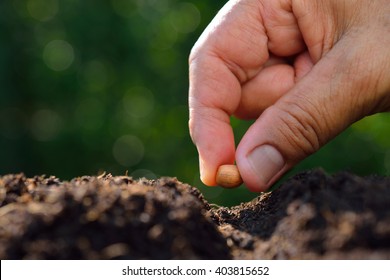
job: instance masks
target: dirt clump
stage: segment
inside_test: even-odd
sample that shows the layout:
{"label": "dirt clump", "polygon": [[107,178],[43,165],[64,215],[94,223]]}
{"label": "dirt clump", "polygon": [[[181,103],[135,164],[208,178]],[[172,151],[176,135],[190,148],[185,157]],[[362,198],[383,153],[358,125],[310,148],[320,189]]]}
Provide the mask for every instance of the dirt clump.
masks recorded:
{"label": "dirt clump", "polygon": [[290,179],[275,191],[262,195],[250,202],[231,208],[220,208],[214,212],[220,230],[230,245],[233,258],[242,259],[390,259],[390,178],[384,177],[370,177],[364,178],[348,173],[341,173],[333,176],[329,176],[321,170],[315,170],[302,173]]}
{"label": "dirt clump", "polygon": [[48,178],[42,177],[27,178],[22,174],[0,177],[0,259],[170,259],[181,258],[198,259],[204,258],[217,259],[229,258],[229,251],[225,241],[210,218],[206,204],[198,190],[174,179],[166,178],[154,181],[142,180],[135,181],[129,177],[113,177],[109,175],[98,178],[86,176],[67,182],[61,182],[55,177]]}
{"label": "dirt clump", "polygon": [[22,174],[0,176],[0,259],[245,259],[390,259],[390,178],[373,176],[364,178],[348,173],[342,173],[331,176],[319,169],[299,174],[291,178],[275,191],[263,194],[251,201],[234,207],[211,208],[197,189],[172,178],[162,178],[157,180],[135,179],[125,176],[85,176],[62,182],[58,178],[41,176],[27,178]]}

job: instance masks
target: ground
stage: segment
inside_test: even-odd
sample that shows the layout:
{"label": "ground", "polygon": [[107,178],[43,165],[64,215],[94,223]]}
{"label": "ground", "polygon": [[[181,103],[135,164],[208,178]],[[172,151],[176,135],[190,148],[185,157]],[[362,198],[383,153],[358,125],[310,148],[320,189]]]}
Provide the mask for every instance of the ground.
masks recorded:
{"label": "ground", "polygon": [[0,259],[7,259],[390,259],[390,177],[361,177],[348,173],[340,173],[332,176],[319,169],[302,173],[291,178],[275,191],[263,194],[250,202],[230,208],[212,206],[206,201],[198,190],[173,178],[163,178],[151,181],[146,179],[134,180],[130,177],[106,175],[97,177],[85,176],[62,182],[58,178],[39,176],[27,178],[22,174],[0,176]]}

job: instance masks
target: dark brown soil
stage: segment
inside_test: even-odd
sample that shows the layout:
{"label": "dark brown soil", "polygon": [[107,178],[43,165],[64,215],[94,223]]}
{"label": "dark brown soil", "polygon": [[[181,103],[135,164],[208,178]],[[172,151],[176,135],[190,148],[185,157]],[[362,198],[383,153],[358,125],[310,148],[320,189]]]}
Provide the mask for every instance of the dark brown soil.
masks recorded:
{"label": "dark brown soil", "polygon": [[230,259],[390,259],[390,177],[360,177],[347,173],[330,176],[318,169],[297,175],[286,182],[277,190],[260,196],[252,201],[232,208],[212,208],[203,198],[197,189],[171,178],[149,181],[145,179],[137,180],[125,176],[115,177],[108,175],[97,177],[84,176],[62,183],[58,178],[38,176],[27,179],[23,174],[0,176],[0,259]]}

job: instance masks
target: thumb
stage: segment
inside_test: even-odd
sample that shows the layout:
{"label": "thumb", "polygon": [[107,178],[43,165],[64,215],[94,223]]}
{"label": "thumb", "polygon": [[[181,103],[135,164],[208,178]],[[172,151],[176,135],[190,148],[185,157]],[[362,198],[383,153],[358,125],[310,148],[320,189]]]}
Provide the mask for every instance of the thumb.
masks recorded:
{"label": "thumb", "polygon": [[[273,105],[267,108],[246,133],[237,148],[236,155],[236,161],[244,182],[251,191],[265,191],[284,173],[300,161],[316,151],[322,146],[359,118],[374,112],[379,102],[371,96],[378,96],[371,78],[367,73],[375,74],[375,67],[369,57],[365,60],[360,50],[340,42],[309,71],[296,85]],[[372,65],[372,69],[367,69],[367,65]],[[345,53],[344,49],[348,49],[348,54]]]}

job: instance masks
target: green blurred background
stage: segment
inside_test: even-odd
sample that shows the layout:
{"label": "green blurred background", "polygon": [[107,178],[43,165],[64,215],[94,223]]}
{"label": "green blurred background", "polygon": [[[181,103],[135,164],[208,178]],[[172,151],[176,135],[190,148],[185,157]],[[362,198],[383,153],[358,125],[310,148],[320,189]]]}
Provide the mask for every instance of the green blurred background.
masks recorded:
{"label": "green blurred background", "polygon": [[[188,134],[188,111],[187,102],[188,80],[187,59],[192,45],[225,1],[219,0],[105,0],[1,0],[0,5],[0,174],[23,172],[29,176],[40,174],[55,175],[64,180],[87,174],[95,175],[104,171],[123,176],[127,170],[131,176],[153,178],[164,176],[173,176],[184,182],[199,187],[209,201],[222,205],[233,205],[250,199],[256,196],[242,187],[234,190],[224,190],[220,188],[208,188],[202,185],[199,179],[197,154]],[[289,176],[304,169],[320,166],[329,172],[349,170],[361,175],[372,174],[390,175],[390,114],[380,114],[360,121],[289,173]],[[238,140],[250,124],[232,119]]]}

